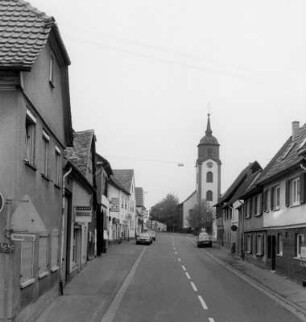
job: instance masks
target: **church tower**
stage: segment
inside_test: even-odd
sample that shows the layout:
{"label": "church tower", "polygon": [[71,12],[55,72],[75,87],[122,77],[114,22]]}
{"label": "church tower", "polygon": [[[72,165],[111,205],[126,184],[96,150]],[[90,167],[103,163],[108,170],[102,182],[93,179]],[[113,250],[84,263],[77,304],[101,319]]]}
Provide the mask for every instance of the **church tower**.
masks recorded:
{"label": "church tower", "polygon": [[221,190],[221,162],[219,156],[219,149],[220,145],[217,140],[212,134],[211,126],[210,121],[210,114],[208,114],[207,125],[205,135],[200,141],[198,145],[198,156],[196,164],[196,196],[198,204],[201,200],[205,200],[209,202],[212,206],[217,203],[220,196]]}

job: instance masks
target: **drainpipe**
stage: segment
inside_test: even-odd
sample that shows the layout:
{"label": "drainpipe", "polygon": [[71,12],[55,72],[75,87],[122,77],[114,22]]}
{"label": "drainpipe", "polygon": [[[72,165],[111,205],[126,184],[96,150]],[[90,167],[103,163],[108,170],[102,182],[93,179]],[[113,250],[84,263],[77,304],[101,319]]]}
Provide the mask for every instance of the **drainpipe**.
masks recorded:
{"label": "drainpipe", "polygon": [[70,168],[63,176],[62,195],[62,207],[61,226],[61,243],[60,262],[60,281],[59,279],[60,294],[63,295],[63,289],[64,277],[63,266],[64,246],[64,239],[65,233],[64,235],[65,229],[65,216],[64,216],[66,204],[65,203],[65,196],[66,180],[67,178],[70,174],[72,170],[72,168]]}

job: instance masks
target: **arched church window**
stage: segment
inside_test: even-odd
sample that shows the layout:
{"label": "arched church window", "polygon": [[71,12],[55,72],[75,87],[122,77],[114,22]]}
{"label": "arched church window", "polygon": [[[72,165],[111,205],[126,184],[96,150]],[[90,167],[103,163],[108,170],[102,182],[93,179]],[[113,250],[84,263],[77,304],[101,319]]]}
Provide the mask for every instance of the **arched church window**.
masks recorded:
{"label": "arched church window", "polygon": [[213,174],[210,170],[208,173],[207,171],[206,178],[206,182],[213,182]]}
{"label": "arched church window", "polygon": [[213,201],[213,192],[210,190],[209,189],[206,193],[206,200],[209,201]]}

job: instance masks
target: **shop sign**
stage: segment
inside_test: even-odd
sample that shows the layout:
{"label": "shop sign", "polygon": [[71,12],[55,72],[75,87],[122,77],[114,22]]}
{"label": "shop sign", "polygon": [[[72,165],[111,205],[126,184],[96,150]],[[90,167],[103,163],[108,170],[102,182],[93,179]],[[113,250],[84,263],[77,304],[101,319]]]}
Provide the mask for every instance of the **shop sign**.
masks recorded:
{"label": "shop sign", "polygon": [[0,253],[13,253],[15,249],[15,246],[13,244],[5,243],[0,243]]}
{"label": "shop sign", "polygon": [[36,240],[36,236],[35,234],[19,233],[12,233],[11,236],[11,240],[16,241],[30,241],[34,242]]}
{"label": "shop sign", "polygon": [[75,221],[81,223],[86,223],[91,222],[92,211],[92,207],[90,206],[74,206]]}

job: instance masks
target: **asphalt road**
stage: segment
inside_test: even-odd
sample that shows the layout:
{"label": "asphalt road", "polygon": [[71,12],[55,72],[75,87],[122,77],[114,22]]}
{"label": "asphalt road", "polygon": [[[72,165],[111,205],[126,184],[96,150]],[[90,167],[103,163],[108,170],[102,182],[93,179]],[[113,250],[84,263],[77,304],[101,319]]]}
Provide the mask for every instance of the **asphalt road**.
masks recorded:
{"label": "asphalt road", "polygon": [[141,322],[160,321],[171,322],[188,321],[195,322],[199,321],[218,322],[258,322],[288,322],[300,320],[272,299],[240,278],[212,259],[209,253],[213,253],[214,249],[197,248],[192,237],[185,235],[160,233],[153,245],[148,246],[134,245],[143,249],[133,267],[103,318],[101,322]]}

